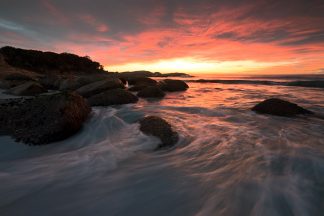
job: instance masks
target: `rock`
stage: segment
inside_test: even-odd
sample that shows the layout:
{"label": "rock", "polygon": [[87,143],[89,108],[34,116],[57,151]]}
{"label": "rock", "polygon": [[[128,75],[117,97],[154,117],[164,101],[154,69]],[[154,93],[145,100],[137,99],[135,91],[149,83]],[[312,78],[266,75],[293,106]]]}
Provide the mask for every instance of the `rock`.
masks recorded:
{"label": "rock", "polygon": [[34,82],[26,82],[26,83],[19,85],[10,89],[5,93],[18,96],[32,96],[43,93],[47,92],[47,91],[43,86],[38,83]]}
{"label": "rock", "polygon": [[117,78],[109,78],[111,79],[107,79],[100,81],[99,81],[83,86],[75,91],[84,97],[88,98],[89,97],[100,93],[107,90],[120,88],[124,88],[124,86],[122,82]]}
{"label": "rock", "polygon": [[291,117],[300,114],[312,114],[314,113],[301,107],[296,104],[290,102],[275,98],[271,98],[264,101],[258,104],[252,108],[252,110],[258,113],[264,114],[268,114],[273,115]]}
{"label": "rock", "polygon": [[92,83],[101,81],[109,79],[106,76],[102,75],[89,75],[87,76],[76,76],[62,79],[60,82],[60,85],[59,90],[63,90],[61,91],[68,90],[76,90],[84,86]]}
{"label": "rock", "polygon": [[49,75],[41,77],[39,81],[41,85],[43,85],[46,89],[57,90],[60,88],[60,83],[61,85],[62,78],[58,77],[60,76],[54,75]]}
{"label": "rock", "polygon": [[135,85],[137,86],[133,86],[129,88],[128,89],[128,90],[133,92],[137,92],[144,89],[145,88],[149,86],[141,85]]}
{"label": "rock", "polygon": [[29,76],[23,74],[17,73],[12,73],[14,74],[10,74],[4,77],[4,80],[11,81],[30,81],[35,80]]}
{"label": "rock", "polygon": [[90,97],[89,99],[88,97],[88,101],[91,106],[100,106],[119,105],[123,104],[136,103],[138,100],[138,98],[134,95],[128,91],[124,89],[111,89],[113,90],[108,90]]}
{"label": "rock", "polygon": [[127,80],[124,78],[119,78],[124,85],[128,84],[127,83]]}
{"label": "rock", "polygon": [[159,148],[164,147],[170,147],[174,145],[178,142],[179,137],[177,132],[174,131],[169,123],[163,119],[159,117],[153,116],[148,116],[141,120],[140,121],[140,129],[143,133],[147,135],[151,135],[157,137],[161,140],[161,145],[160,143]]}
{"label": "rock", "polygon": [[189,87],[184,81],[178,80],[165,79],[165,80],[159,82],[158,85],[161,89],[161,90],[166,91],[172,92],[179,91],[184,91],[188,89]]}
{"label": "rock", "polygon": [[6,81],[4,81],[0,80],[0,89],[9,89],[10,88],[10,84]]}
{"label": "rock", "polygon": [[128,78],[127,80],[129,85],[140,86],[153,86],[157,84],[157,81],[154,80],[150,78],[146,77],[141,77],[139,78]]}
{"label": "rock", "polygon": [[0,130],[2,134],[10,135],[14,137],[17,141],[21,141],[27,144],[41,145],[62,140],[76,133],[80,129],[90,113],[91,109],[85,100],[79,95],[75,93],[58,93],[60,94],[43,95],[27,99],[23,98],[3,100],[0,101]]}
{"label": "rock", "polygon": [[166,95],[165,94],[159,87],[155,86],[150,86],[148,87],[147,87],[139,91],[137,95],[138,97],[147,98],[162,98]]}

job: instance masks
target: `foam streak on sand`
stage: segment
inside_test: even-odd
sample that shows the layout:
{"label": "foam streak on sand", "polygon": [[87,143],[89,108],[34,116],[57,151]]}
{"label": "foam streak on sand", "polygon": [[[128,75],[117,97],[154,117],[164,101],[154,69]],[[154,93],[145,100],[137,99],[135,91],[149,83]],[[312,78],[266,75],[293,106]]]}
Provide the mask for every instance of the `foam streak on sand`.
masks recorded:
{"label": "foam streak on sand", "polygon": [[[92,115],[80,133],[64,141],[44,146],[31,147],[17,143],[7,137],[0,137],[0,211],[2,216],[13,215],[175,215],[190,215],[194,216],[215,215],[320,215],[324,212],[324,135],[324,120],[313,117],[305,117],[289,118],[257,114],[249,110],[253,105],[267,98],[280,96],[280,98],[291,101],[319,114],[324,114],[324,93],[321,89],[287,86],[262,86],[247,82],[243,84],[204,83],[190,82],[190,88],[185,92],[168,93],[163,100],[140,100],[137,104],[109,107],[94,108]],[[159,151],[154,151],[160,140],[141,133],[137,121],[147,115],[158,115],[170,122],[179,134],[179,140],[175,148]]]}

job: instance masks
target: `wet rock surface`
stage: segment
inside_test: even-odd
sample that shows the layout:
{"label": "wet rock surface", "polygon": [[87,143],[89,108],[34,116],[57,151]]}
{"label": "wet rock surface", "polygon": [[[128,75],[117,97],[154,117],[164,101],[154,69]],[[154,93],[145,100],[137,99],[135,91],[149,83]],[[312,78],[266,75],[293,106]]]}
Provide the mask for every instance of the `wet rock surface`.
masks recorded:
{"label": "wet rock surface", "polygon": [[179,138],[179,136],[177,132],[173,130],[172,126],[166,121],[163,119],[159,117],[155,116],[148,116],[140,120],[140,129],[143,133],[147,135],[151,135],[157,137],[161,140],[161,145],[160,143],[159,148],[169,147],[173,146],[178,142]]}
{"label": "wet rock surface", "polygon": [[180,91],[184,91],[188,89],[189,87],[184,81],[178,80],[166,79],[159,82],[158,85],[161,89],[161,90],[166,91],[173,92]]}
{"label": "wet rock surface", "polygon": [[78,132],[87,118],[91,110],[90,106],[87,103],[81,96],[75,93],[58,93],[60,94],[43,95],[27,99],[25,98],[0,100],[0,133],[3,135],[9,135],[13,137],[17,140],[27,144],[40,145],[62,140]]}
{"label": "wet rock surface", "polygon": [[143,89],[138,92],[137,96],[143,98],[162,98],[166,95],[165,94],[159,87],[155,86],[150,86],[148,87],[147,87]]}
{"label": "wet rock surface", "polygon": [[108,90],[88,98],[88,101],[91,106],[102,106],[117,105],[126,104],[135,103],[138,101],[138,97],[134,95],[130,92],[124,89],[111,89],[113,90]]}
{"label": "wet rock surface", "polygon": [[314,113],[310,111],[301,107],[294,103],[275,98],[271,98],[264,101],[258,104],[252,108],[252,111],[254,111],[261,114],[267,114],[281,116],[292,117],[301,114],[312,114]]}
{"label": "wet rock surface", "polygon": [[83,86],[75,91],[80,94],[82,96],[87,98],[94,95],[98,94],[107,90],[120,88],[124,88],[124,85],[120,79],[116,78],[109,78],[111,79],[107,79],[99,81]]}

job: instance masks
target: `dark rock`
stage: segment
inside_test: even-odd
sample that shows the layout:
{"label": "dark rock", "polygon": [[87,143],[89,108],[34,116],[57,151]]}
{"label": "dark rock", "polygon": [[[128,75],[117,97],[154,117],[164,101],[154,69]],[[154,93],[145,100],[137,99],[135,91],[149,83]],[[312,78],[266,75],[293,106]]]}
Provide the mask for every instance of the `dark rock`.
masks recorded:
{"label": "dark rock", "polygon": [[129,88],[128,89],[128,90],[133,92],[137,92],[149,86],[141,85],[135,85],[137,86],[133,86]]}
{"label": "dark rock", "polygon": [[178,133],[174,131],[169,123],[163,119],[159,117],[153,116],[148,116],[141,120],[140,121],[140,129],[144,134],[151,135],[157,137],[161,140],[161,144],[159,145],[160,149],[162,147],[170,147],[176,144],[179,138]]}
{"label": "dark rock", "polygon": [[30,81],[35,80],[29,76],[23,74],[17,73],[12,73],[14,74],[10,74],[4,77],[4,80],[11,81]]}
{"label": "dark rock", "polygon": [[113,90],[108,90],[90,97],[89,99],[88,97],[88,101],[91,106],[100,106],[119,105],[123,104],[136,103],[138,100],[138,98],[134,95],[128,91],[124,89],[111,89]]}
{"label": "dark rock", "polygon": [[128,84],[127,83],[127,80],[124,78],[119,78],[124,85]]}
{"label": "dark rock", "polygon": [[62,78],[58,77],[60,76],[54,75],[49,75],[41,77],[39,81],[41,85],[43,85],[46,89],[57,90],[60,88],[60,83],[61,85]]}
{"label": "dark rock", "polygon": [[9,89],[11,87],[9,83],[6,81],[4,81],[0,80],[0,89]]}
{"label": "dark rock", "polygon": [[184,81],[178,80],[165,79],[165,80],[159,82],[158,85],[163,91],[175,92],[176,91],[184,91],[188,89],[189,87]]}
{"label": "dark rock", "polygon": [[157,81],[154,80],[150,78],[146,77],[141,77],[139,78],[128,78],[127,80],[129,85],[142,86],[153,86],[157,84]]}
{"label": "dark rock", "polygon": [[88,85],[83,86],[75,91],[85,97],[89,97],[100,93],[107,90],[120,88],[124,88],[124,84],[117,78],[109,78],[111,79],[107,79],[100,81],[88,84]]}
{"label": "dark rock", "polygon": [[38,96],[33,98],[25,99],[24,98],[3,100],[0,101],[0,130],[2,134],[10,135],[14,137],[17,141],[21,141],[28,144],[40,145],[62,140],[76,133],[81,128],[83,123],[87,118],[91,110],[91,109],[85,100],[79,95],[75,93],[58,93],[60,94],[44,95]]}
{"label": "dark rock", "polygon": [[275,98],[271,98],[273,99],[268,99],[258,104],[252,108],[252,110],[258,113],[265,114],[269,114],[273,115],[291,117],[300,114],[312,114],[314,113],[301,107],[296,104],[290,102]]}
{"label": "dark rock", "polygon": [[147,98],[162,98],[166,95],[165,94],[159,87],[155,86],[150,86],[148,87],[147,87],[139,91],[137,95],[138,97]]}
{"label": "dark rock", "polygon": [[20,85],[12,88],[7,91],[6,93],[18,96],[32,96],[47,92],[47,91],[41,84],[34,82],[27,82],[25,83]]}

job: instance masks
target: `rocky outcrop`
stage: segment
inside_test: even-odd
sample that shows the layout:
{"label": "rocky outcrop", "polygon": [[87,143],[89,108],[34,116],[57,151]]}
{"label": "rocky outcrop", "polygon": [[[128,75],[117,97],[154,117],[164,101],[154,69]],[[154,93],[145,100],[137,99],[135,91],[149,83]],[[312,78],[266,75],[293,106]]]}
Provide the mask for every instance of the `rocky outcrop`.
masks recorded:
{"label": "rocky outcrop", "polygon": [[187,90],[189,87],[184,81],[178,80],[166,79],[164,80],[159,82],[158,85],[161,89],[161,90],[170,92],[183,91]]}
{"label": "rocky outcrop", "polygon": [[17,139],[16,140],[29,144],[40,145],[62,140],[76,133],[80,129],[87,118],[91,110],[90,106],[87,103],[81,96],[75,93],[58,93],[60,94],[44,95],[26,99],[22,98],[18,99],[9,99],[0,101],[0,130],[1,134],[10,135]]}
{"label": "rocky outcrop", "polygon": [[251,109],[257,113],[274,115],[280,116],[291,117],[301,114],[312,114],[314,113],[310,111],[301,107],[296,104],[290,102],[275,98],[271,98],[264,101],[258,104]]}
{"label": "rocky outcrop", "polygon": [[14,67],[34,71],[41,74],[92,74],[105,73],[102,66],[97,62],[93,61],[88,57],[83,57],[68,53],[63,53],[45,52],[34,50],[29,50],[16,48],[7,46],[0,48],[0,53],[7,64]]}
{"label": "rocky outcrop", "polygon": [[148,87],[147,87],[143,89],[138,92],[137,96],[143,98],[162,98],[166,95],[165,94],[159,87],[155,86],[150,86]]}
{"label": "rocky outcrop", "polygon": [[101,106],[118,105],[125,104],[136,103],[138,100],[138,98],[134,95],[128,91],[124,89],[111,89],[113,90],[108,90],[90,97],[89,99],[88,97],[88,101],[91,106]]}
{"label": "rocky outcrop", "polygon": [[9,94],[17,96],[34,96],[43,93],[47,92],[47,90],[40,84],[36,82],[26,82],[26,83],[19,85],[8,90],[6,93]]}
{"label": "rocky outcrop", "polygon": [[159,117],[153,116],[149,116],[140,120],[140,129],[143,133],[147,135],[151,135],[157,137],[161,140],[161,145],[160,143],[159,148],[167,147],[171,147],[177,143],[179,138],[178,133],[173,130],[171,125],[166,121],[163,119]]}
{"label": "rocky outcrop", "polygon": [[124,88],[124,84],[122,83],[120,79],[116,78],[109,78],[111,79],[107,79],[99,81],[83,86],[75,91],[84,97],[88,98],[89,97],[100,93],[107,90],[120,88]]}

